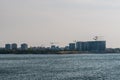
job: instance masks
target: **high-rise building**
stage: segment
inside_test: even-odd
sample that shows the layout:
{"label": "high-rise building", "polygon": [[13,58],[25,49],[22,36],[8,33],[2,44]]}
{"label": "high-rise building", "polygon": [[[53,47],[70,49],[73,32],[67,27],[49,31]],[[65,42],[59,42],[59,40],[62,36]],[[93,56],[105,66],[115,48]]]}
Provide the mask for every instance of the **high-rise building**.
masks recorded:
{"label": "high-rise building", "polygon": [[11,44],[5,44],[5,48],[6,50],[10,50],[11,48]]}
{"label": "high-rise building", "polygon": [[76,42],[76,49],[80,51],[84,51],[95,52],[104,52],[106,48],[106,41],[89,41],[83,42],[79,41],[81,42]]}
{"label": "high-rise building", "polygon": [[94,52],[104,52],[106,48],[106,41],[92,41],[88,42],[89,44],[89,51]]}
{"label": "high-rise building", "polygon": [[75,50],[75,43],[69,43],[69,50]]}
{"label": "high-rise building", "polygon": [[83,51],[87,51],[89,47],[89,43],[88,42],[84,42],[80,41],[78,42],[76,42],[76,50]]}
{"label": "high-rise building", "polygon": [[28,49],[28,45],[26,43],[22,43],[24,44],[21,44],[21,50],[27,50]]}
{"label": "high-rise building", "polygon": [[81,51],[82,51],[82,43],[84,42],[78,41],[80,42],[76,42],[76,50]]}
{"label": "high-rise building", "polygon": [[17,45],[18,44],[14,43],[12,45],[12,50],[17,50]]}

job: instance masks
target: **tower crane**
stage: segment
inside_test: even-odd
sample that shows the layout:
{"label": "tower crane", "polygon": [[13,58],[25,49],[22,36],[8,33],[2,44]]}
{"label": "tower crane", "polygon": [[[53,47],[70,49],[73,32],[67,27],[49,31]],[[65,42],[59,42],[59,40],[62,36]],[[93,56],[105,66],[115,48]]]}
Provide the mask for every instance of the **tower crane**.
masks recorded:
{"label": "tower crane", "polygon": [[95,36],[93,39],[93,40],[98,41],[99,40],[103,40],[103,36]]}

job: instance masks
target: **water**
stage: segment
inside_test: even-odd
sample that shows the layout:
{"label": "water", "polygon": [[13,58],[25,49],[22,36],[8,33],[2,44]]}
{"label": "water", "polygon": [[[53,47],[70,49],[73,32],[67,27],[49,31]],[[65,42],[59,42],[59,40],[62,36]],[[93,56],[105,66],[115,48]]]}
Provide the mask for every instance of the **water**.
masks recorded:
{"label": "water", "polygon": [[12,55],[14,54],[5,55],[1,54],[0,57],[0,80],[119,80],[120,78],[120,54],[74,54],[56,55]]}

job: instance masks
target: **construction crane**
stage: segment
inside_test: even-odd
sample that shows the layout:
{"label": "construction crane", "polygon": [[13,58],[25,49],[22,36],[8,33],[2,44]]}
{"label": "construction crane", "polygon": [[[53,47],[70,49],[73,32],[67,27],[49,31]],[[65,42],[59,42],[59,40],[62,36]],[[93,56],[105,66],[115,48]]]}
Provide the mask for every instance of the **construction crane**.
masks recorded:
{"label": "construction crane", "polygon": [[57,42],[50,42],[51,46],[59,43]]}
{"label": "construction crane", "polygon": [[103,40],[103,36],[95,36],[93,39],[93,40],[98,41],[99,40]]}
{"label": "construction crane", "polygon": [[75,43],[79,41],[75,40],[72,42],[76,42]]}
{"label": "construction crane", "polygon": [[53,43],[55,42],[50,42],[51,45],[55,44]]}

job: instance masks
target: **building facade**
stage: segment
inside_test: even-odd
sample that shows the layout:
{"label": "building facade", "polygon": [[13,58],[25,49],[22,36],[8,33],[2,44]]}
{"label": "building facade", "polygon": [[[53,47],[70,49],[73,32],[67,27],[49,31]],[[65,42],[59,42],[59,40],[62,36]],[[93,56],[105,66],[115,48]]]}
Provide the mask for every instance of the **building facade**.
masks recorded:
{"label": "building facade", "polygon": [[104,52],[106,48],[106,41],[90,41],[82,42],[78,41],[80,42],[76,42],[76,50],[81,51],[95,52]]}
{"label": "building facade", "polygon": [[106,41],[90,41],[89,44],[89,51],[94,52],[104,52],[106,49]]}
{"label": "building facade", "polygon": [[5,48],[6,50],[10,50],[11,48],[11,44],[5,44]]}
{"label": "building facade", "polygon": [[14,43],[11,45],[12,49],[13,50],[17,50],[17,45],[18,44]]}
{"label": "building facade", "polygon": [[75,48],[75,43],[69,43],[69,50],[75,50],[76,46]]}
{"label": "building facade", "polygon": [[28,48],[28,44],[24,43],[22,44],[21,45],[21,50],[27,50]]}

